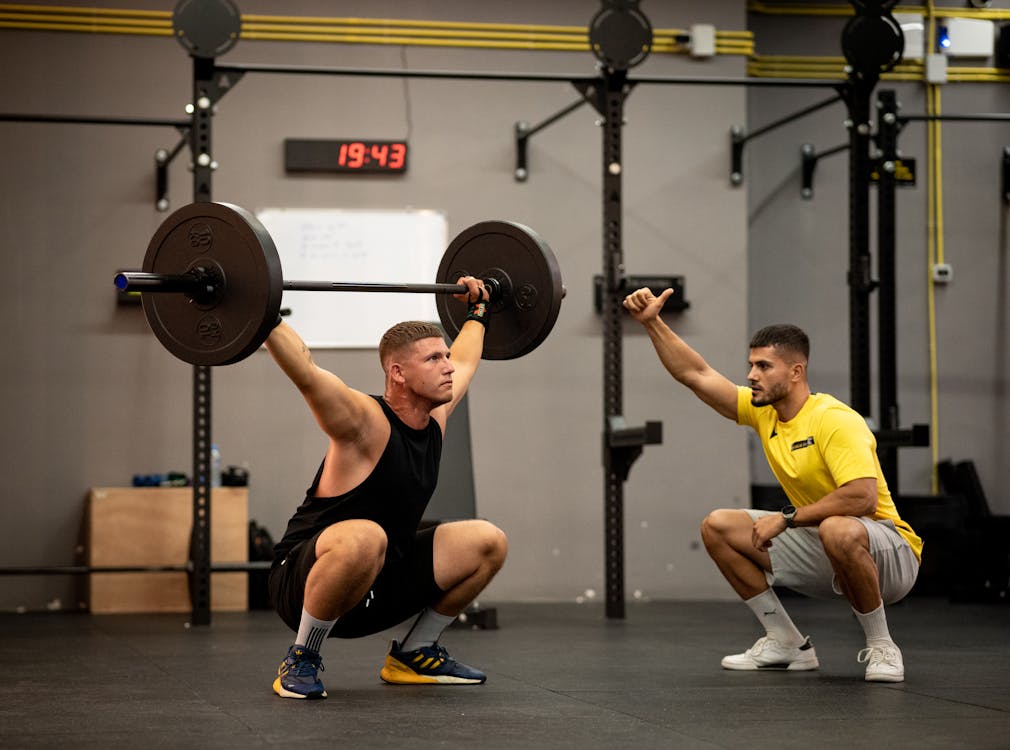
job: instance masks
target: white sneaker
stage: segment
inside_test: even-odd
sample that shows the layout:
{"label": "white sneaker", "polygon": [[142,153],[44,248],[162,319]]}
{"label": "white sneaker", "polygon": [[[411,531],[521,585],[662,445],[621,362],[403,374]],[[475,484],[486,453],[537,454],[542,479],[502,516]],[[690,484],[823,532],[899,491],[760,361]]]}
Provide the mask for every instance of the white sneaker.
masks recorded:
{"label": "white sneaker", "polygon": [[783,646],[771,636],[761,637],[750,649],[741,654],[730,655],[723,658],[721,664],[723,668],[733,670],[779,670],[798,671],[813,670],[819,668],[819,661],[808,636],[800,646],[790,647]]}
{"label": "white sneaker", "polygon": [[869,646],[858,653],[857,658],[858,663],[866,663],[865,680],[873,682],[904,682],[904,672],[902,655],[897,646],[892,643],[881,645]]}

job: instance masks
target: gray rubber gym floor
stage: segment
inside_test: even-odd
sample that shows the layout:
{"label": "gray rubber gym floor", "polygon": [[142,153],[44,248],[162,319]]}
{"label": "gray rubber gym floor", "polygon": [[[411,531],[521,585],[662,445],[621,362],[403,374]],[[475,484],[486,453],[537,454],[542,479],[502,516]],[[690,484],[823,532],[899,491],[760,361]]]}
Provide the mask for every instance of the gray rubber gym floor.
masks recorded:
{"label": "gray rubber gym floor", "polygon": [[790,597],[783,599],[800,628],[813,638],[821,664],[819,672],[751,674],[720,669],[721,656],[750,646],[759,633],[750,613],[736,602],[657,602],[629,604],[625,621],[605,619],[601,605],[496,604],[499,630],[450,629],[442,641],[457,658],[486,670],[490,678],[483,686],[411,687],[385,685],[377,678],[390,637],[402,636],[402,628],[356,641],[329,640],[323,651],[328,701],[281,700],[270,691],[275,668],[287,650],[290,634],[271,611],[214,615],[212,625],[187,629],[180,615],[96,616],[77,614],[0,615],[0,657],[8,675],[0,684],[0,747],[266,748],[270,747],[385,748],[399,747],[514,748],[1010,748],[1010,607],[1000,604],[955,604],[940,598],[913,598],[889,609],[890,629],[905,653],[906,682],[894,685],[864,683],[856,655],[863,644],[860,630],[845,605]]}

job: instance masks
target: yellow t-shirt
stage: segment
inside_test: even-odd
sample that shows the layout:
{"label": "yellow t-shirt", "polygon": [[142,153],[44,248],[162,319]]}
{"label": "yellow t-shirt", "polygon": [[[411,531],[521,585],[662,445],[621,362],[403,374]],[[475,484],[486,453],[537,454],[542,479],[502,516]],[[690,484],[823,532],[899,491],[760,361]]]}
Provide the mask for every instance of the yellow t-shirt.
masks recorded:
{"label": "yellow t-shirt", "polygon": [[738,386],[737,423],[753,428],[758,435],[770,467],[793,505],[797,507],[812,504],[849,481],[867,477],[877,477],[877,506],[872,518],[879,520],[890,520],[920,560],[923,543],[908,524],[900,518],[882,472],[876,452],[876,440],[863,417],[850,407],[827,394],[812,394],[793,418],[788,421],[780,421],[773,406],[752,406],[750,387]]}

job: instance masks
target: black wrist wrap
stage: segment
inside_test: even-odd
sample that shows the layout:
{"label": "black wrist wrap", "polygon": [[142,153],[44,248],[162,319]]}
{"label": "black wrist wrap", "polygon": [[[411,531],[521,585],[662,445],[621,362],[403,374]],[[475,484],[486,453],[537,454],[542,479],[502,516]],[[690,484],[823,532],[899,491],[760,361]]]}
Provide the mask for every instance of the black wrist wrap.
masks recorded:
{"label": "black wrist wrap", "polygon": [[468,312],[466,320],[474,320],[480,323],[487,329],[489,318],[489,312],[488,303],[485,299],[475,302],[470,302],[468,308]]}

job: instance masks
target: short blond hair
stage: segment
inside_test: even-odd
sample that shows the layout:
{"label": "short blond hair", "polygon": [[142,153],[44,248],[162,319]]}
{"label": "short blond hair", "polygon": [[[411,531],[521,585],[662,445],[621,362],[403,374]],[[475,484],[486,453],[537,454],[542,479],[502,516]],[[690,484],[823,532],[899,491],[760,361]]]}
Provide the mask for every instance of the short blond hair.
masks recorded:
{"label": "short blond hair", "polygon": [[396,352],[417,341],[428,338],[438,338],[444,340],[443,331],[437,326],[431,323],[422,321],[404,321],[393,326],[384,333],[379,343],[379,356],[381,365],[385,370],[390,357]]}

